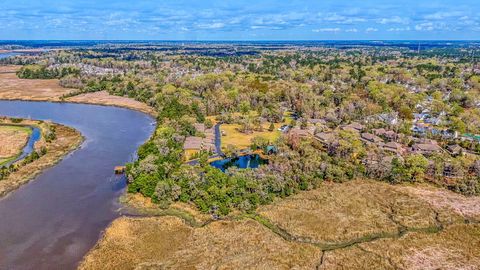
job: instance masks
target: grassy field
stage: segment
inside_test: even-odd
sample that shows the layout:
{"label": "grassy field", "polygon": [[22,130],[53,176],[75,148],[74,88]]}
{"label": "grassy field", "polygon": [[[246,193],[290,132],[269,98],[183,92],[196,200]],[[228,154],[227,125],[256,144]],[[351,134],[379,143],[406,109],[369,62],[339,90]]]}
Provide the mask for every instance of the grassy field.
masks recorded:
{"label": "grassy field", "polygon": [[371,181],[352,181],[342,184],[326,184],[317,189],[299,194],[260,208],[258,212],[261,216],[265,217],[273,223],[295,237],[306,239],[326,247],[333,246],[351,241],[355,239],[365,239],[388,235],[396,235],[399,231],[406,228],[419,229],[436,229],[436,213],[427,202],[419,199],[388,184]]}
{"label": "grassy field", "polygon": [[[62,96],[79,90],[64,88],[59,85],[59,80],[53,79],[45,79],[47,80],[36,79],[32,80],[28,79],[21,79],[17,77],[15,72],[22,66],[0,66],[0,99],[11,100],[23,100],[46,101],[62,101]],[[140,111],[155,116],[156,113],[154,109],[145,104],[126,97],[113,96],[104,91],[82,94],[65,99],[66,102],[79,103],[99,104],[104,105],[124,107]]]}
{"label": "grassy field", "polygon": [[110,269],[314,269],[320,259],[322,252],[318,249],[308,245],[288,242],[253,220],[227,221],[214,222],[202,227],[192,227],[185,224],[181,219],[174,217],[152,217],[150,218],[121,218],[116,220],[107,230],[104,238],[94,250],[87,256],[80,269]]}
{"label": "grassy field", "polygon": [[10,99],[33,100],[44,100],[59,101],[61,96],[70,92],[74,89],[67,89],[60,86],[57,80],[37,80],[19,79],[15,73],[21,66],[0,66],[0,99]]}
{"label": "grassy field", "polygon": [[[35,147],[37,150],[44,146],[47,150],[47,153],[40,158],[24,166],[20,167],[17,171],[13,172],[5,178],[0,181],[0,198],[24,184],[28,182],[45,169],[55,164],[62,159],[65,155],[79,146],[83,140],[83,138],[79,132],[71,128],[65,126],[54,124],[50,124],[55,126],[56,139],[49,143],[45,141],[43,136],[36,142]],[[23,120],[21,124],[39,127],[42,133],[44,133],[46,123],[44,122],[31,120]],[[4,122],[9,120],[0,120]]]}
{"label": "grassy field", "polygon": [[[341,184],[325,183],[318,189],[301,193],[260,208],[256,214],[242,215],[234,214],[221,221],[202,222],[193,216],[192,209],[177,207],[175,211],[154,212],[155,206],[147,203],[150,214],[160,215],[156,217],[118,219],[108,228],[103,238],[84,260],[81,269],[112,269],[319,269],[475,269],[480,263],[480,225],[480,209],[476,207],[480,202],[478,197],[469,198],[430,186],[394,186],[376,181],[357,180]],[[181,209],[189,209],[183,215]]]}
{"label": "grassy field", "polygon": [[241,125],[237,124],[222,124],[220,128],[224,133],[225,131],[226,136],[222,136],[221,143],[222,141],[222,148],[225,149],[229,145],[234,145],[238,149],[245,149],[251,147],[251,141],[254,137],[259,136],[263,137],[267,139],[272,142],[276,140],[282,134],[277,129],[284,124],[276,122],[274,131],[267,131],[271,123],[264,123],[263,126],[264,132],[254,132],[247,134],[239,131]]}
{"label": "grassy field", "polygon": [[1,165],[15,159],[21,152],[23,148],[27,142],[30,135],[33,131],[28,127],[20,126],[0,125],[0,165]]}

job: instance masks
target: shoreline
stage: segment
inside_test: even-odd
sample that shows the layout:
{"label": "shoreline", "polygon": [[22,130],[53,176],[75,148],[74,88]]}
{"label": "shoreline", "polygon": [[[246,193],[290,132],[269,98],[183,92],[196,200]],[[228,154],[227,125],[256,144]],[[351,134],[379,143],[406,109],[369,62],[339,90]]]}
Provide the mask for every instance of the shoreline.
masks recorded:
{"label": "shoreline", "polygon": [[66,103],[77,104],[92,105],[110,107],[115,107],[120,108],[127,109],[143,113],[150,116],[155,119],[156,119],[157,115],[154,110],[155,109],[149,110],[144,110],[139,108],[118,104],[108,104],[92,101],[94,102],[80,101],[72,101],[67,99],[65,100],[59,100],[47,98],[34,99],[24,98],[7,98],[1,97],[0,101],[12,101],[35,102],[58,103]]}
{"label": "shoreline", "polygon": [[[120,107],[144,113],[156,119],[157,114],[154,108],[142,102],[132,99],[128,97],[111,95],[107,91],[88,92],[65,98],[64,95],[70,93],[74,93],[80,89],[69,88],[65,88],[59,85],[59,81],[55,79],[23,79],[10,75],[20,69],[21,65],[0,65],[0,72],[5,69],[8,73],[3,73],[0,79],[0,83],[5,83],[5,88],[0,87],[0,100],[11,101],[47,102],[64,103],[89,104],[94,105]],[[29,91],[22,91],[25,87],[29,87]]]}
{"label": "shoreline", "polygon": [[[18,168],[18,170],[11,173],[0,181],[0,200],[5,198],[12,192],[20,188],[24,185],[32,181],[40,174],[46,170],[54,166],[76,150],[79,149],[85,140],[85,137],[80,132],[73,128],[56,123],[52,123],[56,130],[57,138],[51,143],[46,144],[47,153],[34,161]],[[33,126],[37,121],[37,127],[42,130],[38,125],[38,120],[28,120],[33,122]],[[57,140],[61,140],[63,144],[56,144]],[[42,139],[44,138],[42,133]]]}
{"label": "shoreline", "polygon": [[[32,125],[26,125],[11,123],[1,123],[0,121],[0,127],[3,126],[15,126],[26,127],[30,129],[31,131],[28,136],[27,140],[25,142],[22,146],[20,152],[15,155],[16,156],[9,157],[7,161],[1,164],[0,163],[0,168],[1,168],[10,162],[18,158],[22,155],[24,149],[28,144],[31,137],[33,133],[33,129],[35,128],[39,128],[40,129],[38,126]],[[21,160],[18,160],[12,163],[13,164],[17,162]]]}

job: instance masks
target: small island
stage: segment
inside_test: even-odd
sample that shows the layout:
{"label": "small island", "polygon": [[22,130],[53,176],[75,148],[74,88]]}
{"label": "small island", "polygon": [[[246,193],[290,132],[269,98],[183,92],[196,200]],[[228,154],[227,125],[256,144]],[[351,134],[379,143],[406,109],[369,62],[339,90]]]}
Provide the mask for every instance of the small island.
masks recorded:
{"label": "small island", "polygon": [[58,162],[67,154],[80,146],[83,141],[82,135],[75,129],[51,122],[16,118],[8,118],[4,117],[0,119],[0,152],[0,198],[31,180],[45,169],[52,166]]}

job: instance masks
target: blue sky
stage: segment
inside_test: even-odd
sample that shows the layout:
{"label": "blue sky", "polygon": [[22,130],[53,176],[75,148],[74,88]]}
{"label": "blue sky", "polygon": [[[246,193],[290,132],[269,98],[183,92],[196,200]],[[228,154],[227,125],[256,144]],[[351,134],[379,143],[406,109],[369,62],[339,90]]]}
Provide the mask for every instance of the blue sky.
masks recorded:
{"label": "blue sky", "polygon": [[377,0],[350,1],[338,0],[286,0],[282,1],[264,0],[225,1],[161,0],[154,1],[140,0],[69,0],[0,0],[0,39],[118,39],[193,40],[313,40],[358,39],[364,40],[379,39],[480,39],[480,0],[426,0],[387,1]]}

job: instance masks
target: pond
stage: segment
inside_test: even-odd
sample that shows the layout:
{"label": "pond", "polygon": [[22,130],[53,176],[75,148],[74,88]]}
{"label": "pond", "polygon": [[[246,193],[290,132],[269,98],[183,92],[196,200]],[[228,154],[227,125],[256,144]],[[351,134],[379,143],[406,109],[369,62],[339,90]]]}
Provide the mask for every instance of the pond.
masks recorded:
{"label": "pond", "polygon": [[242,169],[253,168],[251,169],[257,168],[261,165],[268,164],[268,160],[261,158],[258,154],[255,154],[251,155],[247,155],[233,158],[229,158],[221,160],[218,160],[210,163],[210,165],[223,171],[224,173],[228,168],[232,167],[236,167]]}
{"label": "pond", "polygon": [[75,128],[85,137],[85,141],[79,149],[70,154],[55,166],[42,172],[35,180],[23,186],[0,200],[0,269],[74,269],[87,251],[93,247],[108,224],[123,213],[117,199],[124,191],[126,180],[124,176],[115,176],[113,167],[134,160],[136,150],[152,133],[155,127],[152,123],[154,119],[142,113],[121,108],[80,104],[10,101],[0,101],[0,116],[47,120]]}

